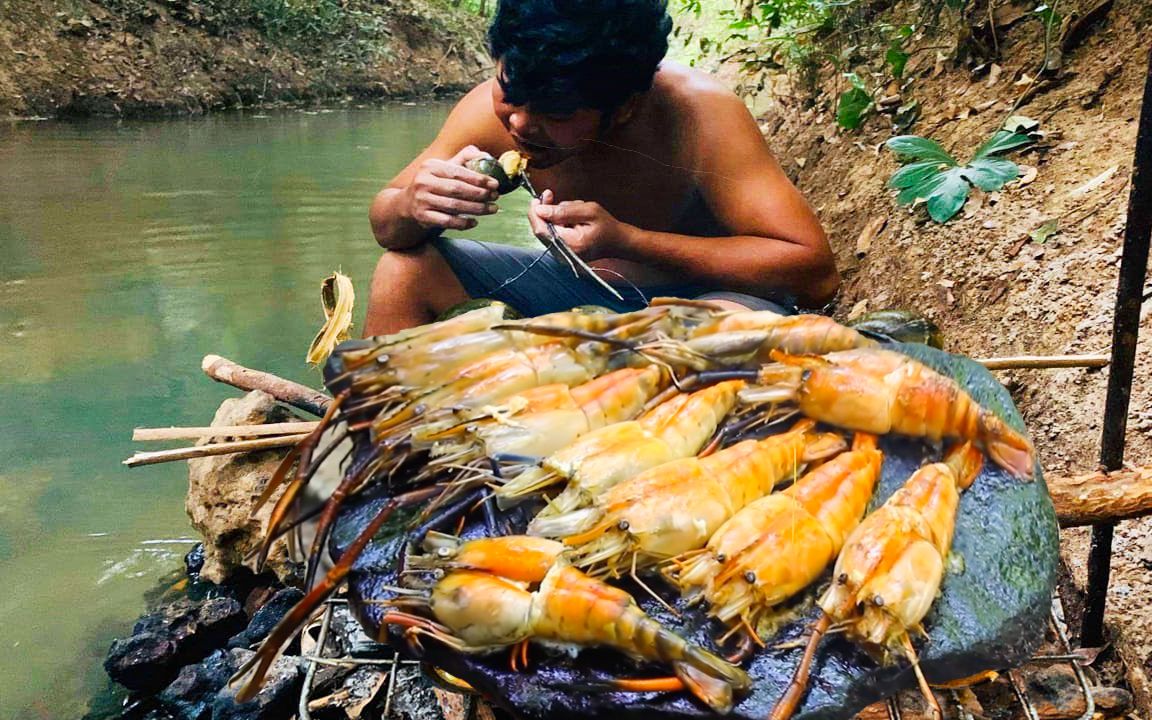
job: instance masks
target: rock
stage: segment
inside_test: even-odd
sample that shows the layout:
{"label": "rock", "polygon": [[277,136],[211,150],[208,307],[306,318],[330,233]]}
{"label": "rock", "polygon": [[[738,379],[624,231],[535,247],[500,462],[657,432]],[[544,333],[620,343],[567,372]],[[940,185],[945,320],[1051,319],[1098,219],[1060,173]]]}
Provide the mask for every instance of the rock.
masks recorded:
{"label": "rock", "polygon": [[1055,720],[1069,720],[1080,717],[1086,709],[1083,693],[1074,672],[1069,666],[1061,664],[1048,667],[1027,676],[1027,686],[1028,694],[1040,717]]}
{"label": "rock", "polygon": [[251,621],[246,629],[229,640],[227,647],[232,648],[247,648],[264,639],[286,613],[305,596],[301,590],[294,588],[284,588],[278,592],[254,614]]}
{"label": "rock", "polygon": [[186,572],[190,578],[197,578],[202,570],[205,560],[205,554],[203,542],[196,544],[185,556],[184,561]]}
{"label": "rock", "polygon": [[[253,519],[252,510],[286,451],[280,448],[266,451],[199,458],[189,461],[189,489],[186,501],[186,510],[194,526],[203,538],[204,561],[200,571],[201,578],[218,584],[225,581],[244,565],[244,558],[260,545],[267,520],[278,494],[263,506]],[[299,419],[277,404],[271,396],[254,390],[242,398],[224,400],[214,417],[212,425],[239,425],[294,421]],[[300,567],[289,559],[286,540],[279,540],[273,544],[266,567],[285,582],[299,576]]]}
{"label": "rock", "polygon": [[148,633],[163,636],[175,644],[182,664],[198,661],[214,649],[221,647],[229,638],[245,627],[247,619],[239,602],[230,597],[219,597],[197,602],[183,600],[164,607],[138,620],[133,630],[134,634]]}
{"label": "rock", "polygon": [[180,720],[208,720],[212,715],[212,709],[217,693],[224,687],[236,668],[230,655],[225,650],[217,650],[200,663],[183,667],[175,680],[158,695],[157,700],[174,716]]}
{"label": "rock", "polygon": [[[993,668],[1013,667],[1028,659],[1044,637],[1057,570],[1058,534],[1054,509],[1038,469],[1032,482],[1020,482],[989,461],[971,487],[961,496],[952,553],[960,562],[945,578],[939,595],[924,623],[928,638],[917,642],[922,668],[931,682],[947,682]],[[594,692],[579,690],[608,677],[635,677],[639,669],[621,654],[605,650],[584,650],[574,659],[538,651],[528,672],[510,672],[505,654],[486,656],[460,655],[428,642],[422,656],[525,718],[583,718],[603,715],[622,720],[656,717],[701,720],[713,715],[686,694]],[[840,636],[827,637],[815,656],[809,690],[796,715],[796,720],[845,720],[875,701],[916,685],[915,676],[905,661],[882,665]],[[739,720],[762,720],[781,697],[803,652],[803,636],[817,615],[812,606],[799,601],[795,615],[765,649],[758,652],[744,665],[754,680],[751,693],[740,700],[730,717]],[[373,634],[385,608],[367,601],[388,599],[397,582],[396,567],[403,545],[404,523],[413,519],[414,510],[394,513],[355,563],[349,577],[351,605]],[[955,379],[976,401],[1020,431],[1024,424],[1007,391],[986,369],[972,361],[924,346],[896,343],[892,347]],[[921,464],[941,458],[941,446],[890,435],[879,440],[885,457],[874,505],[888,498]],[[699,607],[689,607],[665,589],[665,600],[679,606],[680,616],[674,616],[637,588],[633,595],[649,615],[691,641],[712,648],[715,630]],[[332,533],[333,553],[338,556],[386,501],[386,488],[376,486],[349,500]],[[483,531],[482,522],[472,521],[460,533],[467,538]],[[667,668],[647,667],[638,672],[667,673]]]}
{"label": "rock", "polygon": [[[213,702],[211,718],[215,720],[283,720],[294,715],[298,702],[304,675],[302,660],[297,657],[286,656],[278,659],[271,667],[261,690],[253,700],[240,704],[235,703],[235,693],[238,688],[225,687],[220,690]],[[230,653],[230,661],[238,668],[255,653],[242,649],[232,649]]]}
{"label": "rock", "polygon": [[177,659],[178,653],[176,644],[162,635],[151,633],[138,633],[126,639],[118,639],[114,641],[104,662],[104,668],[112,680],[131,690],[139,692],[153,692],[163,687],[170,681],[180,666]]}
{"label": "rock", "polygon": [[247,619],[239,603],[234,599],[225,596],[199,601],[183,600],[162,607],[138,620],[129,638],[114,640],[104,664],[105,670],[114,681],[134,691],[152,693],[171,683],[182,666],[198,661],[244,627]]}
{"label": "rock", "polygon": [[1109,716],[1118,716],[1126,714],[1133,708],[1134,702],[1133,694],[1127,690],[1117,687],[1098,687],[1092,687],[1092,694],[1097,711]]}

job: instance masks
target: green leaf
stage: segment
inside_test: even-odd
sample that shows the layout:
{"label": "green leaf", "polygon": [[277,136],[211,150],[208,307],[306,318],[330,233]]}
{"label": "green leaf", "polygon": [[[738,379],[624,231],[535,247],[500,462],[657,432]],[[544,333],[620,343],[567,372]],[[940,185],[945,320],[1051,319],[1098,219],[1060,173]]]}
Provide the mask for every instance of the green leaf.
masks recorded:
{"label": "green leaf", "polygon": [[902,77],[905,67],[910,57],[910,54],[902,50],[897,43],[893,43],[888,49],[885,56],[886,63],[890,66],[893,77],[898,78]]}
{"label": "green leaf", "polygon": [[1051,237],[1059,232],[1058,219],[1052,219],[1047,221],[1030,233],[1029,235],[1033,242],[1040,244],[1044,244]]}
{"label": "green leaf", "polygon": [[934,175],[947,169],[948,165],[936,160],[922,160],[905,165],[897,170],[888,181],[888,187],[899,189],[907,188],[921,183]]}
{"label": "green leaf", "polygon": [[854,87],[840,95],[837,113],[837,121],[840,126],[849,129],[857,129],[862,123],[864,117],[872,105],[872,97],[864,90]]}
{"label": "green leaf", "polygon": [[965,203],[969,193],[969,186],[960,169],[954,168],[938,175],[940,179],[927,198],[927,208],[929,216],[935,221],[942,224],[946,222],[958,213]]}
{"label": "green leaf", "polygon": [[1001,158],[976,158],[962,170],[964,177],[974,185],[982,190],[989,192],[1001,189],[1006,183],[1016,179],[1020,174],[1020,168],[1011,161]]}
{"label": "green leaf", "polygon": [[919,184],[905,188],[898,196],[897,200],[900,205],[911,204],[918,200],[926,200],[929,216],[936,222],[943,223],[955,215],[963,206],[967,198],[970,187],[962,174],[962,169],[952,168],[930,176]]}
{"label": "green leaf", "polygon": [[953,166],[958,165],[957,161],[950,156],[939,144],[929,139],[913,135],[903,135],[889,139],[885,145],[898,156],[924,160],[935,160]]}
{"label": "green leaf", "polygon": [[1035,141],[1030,136],[1005,130],[998,130],[991,138],[978,148],[974,156],[975,159],[983,158],[1008,152],[1031,144]]}

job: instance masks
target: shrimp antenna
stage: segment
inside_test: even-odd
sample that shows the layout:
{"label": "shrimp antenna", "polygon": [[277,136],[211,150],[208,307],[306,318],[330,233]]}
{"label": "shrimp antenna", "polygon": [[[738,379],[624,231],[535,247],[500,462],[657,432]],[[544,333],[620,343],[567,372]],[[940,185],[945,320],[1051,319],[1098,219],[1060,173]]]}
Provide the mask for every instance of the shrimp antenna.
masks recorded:
{"label": "shrimp antenna", "polygon": [[789,720],[794,714],[805,694],[815,652],[831,622],[831,617],[824,611],[812,628],[812,634],[806,647],[800,663],[786,691],[770,713],[768,720]]}

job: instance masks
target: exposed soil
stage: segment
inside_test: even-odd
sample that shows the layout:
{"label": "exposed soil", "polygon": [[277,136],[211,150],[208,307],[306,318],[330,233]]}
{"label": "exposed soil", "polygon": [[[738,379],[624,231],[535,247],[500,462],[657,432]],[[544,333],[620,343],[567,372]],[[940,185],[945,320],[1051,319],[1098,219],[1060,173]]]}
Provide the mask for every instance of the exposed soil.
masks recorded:
{"label": "exposed soil", "polygon": [[[845,281],[839,307],[840,317],[883,308],[913,308],[934,319],[944,331],[947,349],[976,357],[1034,354],[1093,354],[1110,352],[1111,327],[1140,103],[1146,69],[1149,4],[1136,0],[1117,0],[1111,11],[1065,59],[1063,73],[1043,84],[1013,112],[1012,106],[1029,87],[1022,75],[1035,76],[1042,55],[1038,22],[1023,22],[1001,30],[999,80],[949,65],[938,69],[934,51],[914,54],[906,74],[915,80],[904,92],[918,100],[925,113],[909,132],[934,138],[962,161],[1012,113],[1039,120],[1048,137],[1034,149],[1012,156],[1019,164],[1036,168],[1035,180],[986,197],[977,192],[961,215],[943,227],[928,220],[922,207],[912,212],[898,207],[886,182],[898,165],[881,143],[893,135],[888,115],[875,116],[858,132],[839,131],[828,109],[836,89],[831,81],[816,106],[805,110],[804,101],[779,86],[761,123],[770,144],[819,213],[831,237]],[[1108,372],[1068,369],[1000,372],[1025,417],[1047,475],[1076,474],[1097,468]],[[1152,673],[1152,519],[1124,522],[1117,529],[1108,614],[1138,675]],[[1152,464],[1152,387],[1148,382],[1152,362],[1152,302],[1145,301],[1128,422],[1127,461],[1140,465]],[[1062,534],[1065,560],[1083,587],[1088,531],[1077,529]],[[857,256],[857,238],[873,218],[887,218],[886,226],[865,254]],[[1029,236],[1049,220],[1057,220],[1059,231],[1041,244]],[[1146,710],[1152,699],[1137,677],[1132,684]]]}
{"label": "exposed soil", "polygon": [[194,0],[69,0],[0,0],[0,116],[137,115],[186,114],[218,109],[285,102],[338,102],[348,99],[395,97],[457,91],[471,86],[490,64],[483,46],[484,21],[435,0],[400,0],[383,4],[351,0],[344,6],[360,23],[352,38],[337,33],[313,42],[299,38],[272,38],[253,27],[230,24]]}

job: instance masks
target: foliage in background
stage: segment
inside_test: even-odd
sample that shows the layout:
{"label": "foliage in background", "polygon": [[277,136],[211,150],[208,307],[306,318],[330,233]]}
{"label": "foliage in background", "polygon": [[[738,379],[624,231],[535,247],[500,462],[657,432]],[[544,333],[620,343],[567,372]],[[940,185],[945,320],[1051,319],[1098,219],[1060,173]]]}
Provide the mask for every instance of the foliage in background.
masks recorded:
{"label": "foliage in background", "polygon": [[919,136],[903,135],[889,139],[885,145],[905,164],[893,174],[888,183],[889,187],[899,190],[897,200],[902,206],[923,202],[930,217],[938,223],[944,223],[956,215],[964,205],[973,186],[987,192],[998,191],[1021,174],[1019,167],[1011,161],[997,156],[1028,146],[1036,141],[1033,135],[1039,124],[1028,118],[1014,115],[987,141],[978,148],[969,162],[963,166],[936,142]]}

